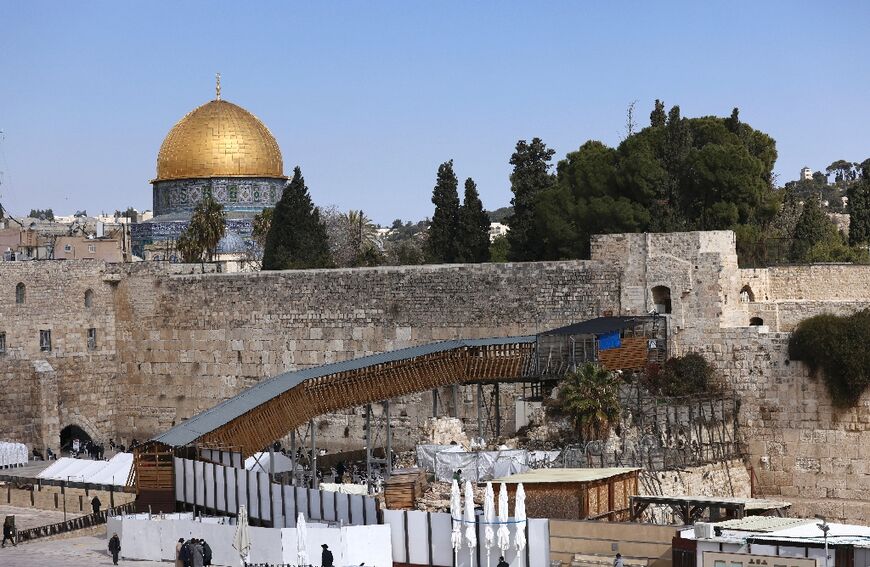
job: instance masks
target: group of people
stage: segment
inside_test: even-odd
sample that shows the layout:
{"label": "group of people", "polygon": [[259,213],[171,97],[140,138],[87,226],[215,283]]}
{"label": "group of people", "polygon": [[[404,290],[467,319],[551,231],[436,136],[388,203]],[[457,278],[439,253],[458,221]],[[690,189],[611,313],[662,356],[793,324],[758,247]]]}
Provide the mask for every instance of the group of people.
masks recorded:
{"label": "group of people", "polygon": [[211,565],[212,559],[212,550],[206,541],[202,539],[192,538],[186,542],[181,537],[176,544],[176,567],[202,567]]}

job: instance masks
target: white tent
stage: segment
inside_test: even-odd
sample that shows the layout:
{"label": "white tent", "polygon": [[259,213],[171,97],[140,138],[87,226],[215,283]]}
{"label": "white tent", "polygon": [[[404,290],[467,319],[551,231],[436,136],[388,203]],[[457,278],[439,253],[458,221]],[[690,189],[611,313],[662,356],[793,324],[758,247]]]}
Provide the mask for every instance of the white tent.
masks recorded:
{"label": "white tent", "polygon": [[[268,473],[281,473],[293,470],[291,459],[281,453],[275,453],[271,455],[267,452],[260,452],[245,460],[245,468],[252,471]],[[271,470],[270,463],[274,455],[274,471]]]}
{"label": "white tent", "polygon": [[77,459],[65,457],[59,459],[37,475],[37,478],[119,486],[125,486],[133,464],[133,457],[131,453],[118,453],[108,461]]}

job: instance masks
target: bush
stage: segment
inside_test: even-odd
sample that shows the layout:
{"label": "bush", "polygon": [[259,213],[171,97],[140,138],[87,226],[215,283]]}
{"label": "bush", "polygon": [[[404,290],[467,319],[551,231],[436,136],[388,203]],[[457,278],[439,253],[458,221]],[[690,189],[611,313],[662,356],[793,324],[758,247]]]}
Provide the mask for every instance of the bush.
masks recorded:
{"label": "bush", "polygon": [[843,407],[854,406],[861,395],[870,383],[870,351],[867,347],[870,342],[870,310],[866,309],[848,316],[820,315],[801,321],[791,336],[789,343],[789,358],[806,363],[813,377],[821,377],[835,405]]}
{"label": "bush", "polygon": [[669,397],[675,397],[710,393],[714,393],[717,389],[713,380],[715,371],[713,367],[702,355],[695,353],[689,353],[683,356],[670,358],[663,365],[651,364],[647,367],[644,380],[645,385],[653,394]]}

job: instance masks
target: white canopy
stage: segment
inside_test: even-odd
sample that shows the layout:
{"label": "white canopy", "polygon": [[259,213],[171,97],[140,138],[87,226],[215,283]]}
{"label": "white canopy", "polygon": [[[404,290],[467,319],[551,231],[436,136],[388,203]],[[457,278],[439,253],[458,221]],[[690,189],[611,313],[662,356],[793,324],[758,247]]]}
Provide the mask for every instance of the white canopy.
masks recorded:
{"label": "white canopy", "polygon": [[108,461],[79,459],[64,457],[59,459],[37,475],[37,478],[119,486],[125,486],[133,464],[133,455],[129,453],[118,453]]}

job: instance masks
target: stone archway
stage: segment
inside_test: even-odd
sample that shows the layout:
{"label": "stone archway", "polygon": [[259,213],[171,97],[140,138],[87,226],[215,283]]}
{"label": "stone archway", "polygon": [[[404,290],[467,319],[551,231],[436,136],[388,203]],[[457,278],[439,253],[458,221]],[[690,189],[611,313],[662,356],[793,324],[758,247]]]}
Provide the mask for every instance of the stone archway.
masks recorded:
{"label": "stone archway", "polygon": [[657,312],[660,314],[672,314],[671,288],[663,285],[657,285],[651,289],[653,303]]}
{"label": "stone archway", "polygon": [[82,442],[89,441],[93,441],[93,438],[82,428],[75,424],[70,424],[63,428],[60,433],[60,446],[59,444],[60,453],[69,451],[74,439],[78,439]]}

